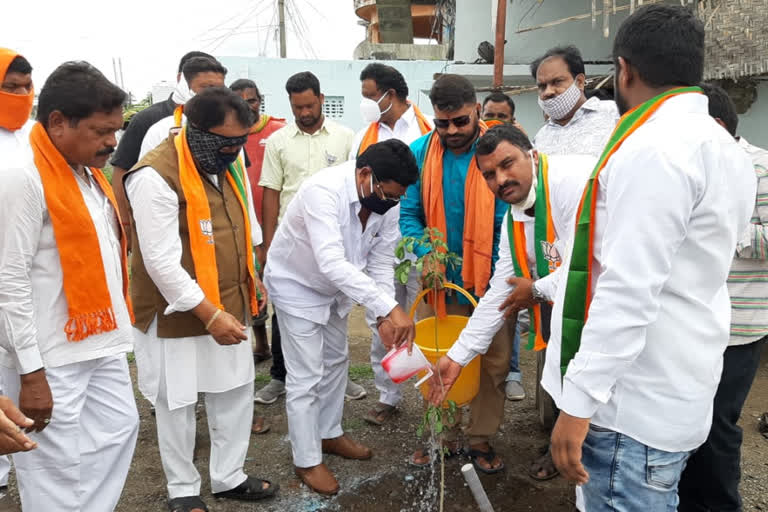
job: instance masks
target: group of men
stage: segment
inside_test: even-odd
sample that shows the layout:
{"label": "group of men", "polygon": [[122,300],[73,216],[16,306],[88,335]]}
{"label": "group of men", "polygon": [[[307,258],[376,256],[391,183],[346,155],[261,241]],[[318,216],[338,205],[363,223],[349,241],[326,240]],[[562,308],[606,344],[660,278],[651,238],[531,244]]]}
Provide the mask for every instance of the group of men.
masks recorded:
{"label": "group of men", "polygon": [[[347,320],[354,304],[364,305],[372,333],[371,358],[379,399],[363,418],[374,426],[394,421],[403,394],[381,366],[387,350],[414,342],[414,321],[407,314],[423,284],[415,270],[405,284],[395,280],[395,247],[402,236],[420,238],[426,229],[440,229],[449,250],[463,259],[444,276],[481,300],[473,313],[464,297],[446,296],[421,307],[421,314],[470,316],[466,329],[436,367],[430,400],[439,405],[466,363],[481,357],[480,389],[470,405],[467,447],[452,433],[443,440],[446,455],[466,453],[479,472],[498,473],[506,464],[490,444],[503,420],[505,401],[525,398],[519,364],[521,337],[546,356],[542,384],[559,408],[550,448],[530,468],[533,479],[564,477],[577,484],[578,508],[589,511],[672,510],[741,510],[738,491],[741,432],[736,423],[755,374],[768,325],[760,305],[768,294],[760,282],[768,264],[765,232],[768,153],[737,137],[738,118],[729,97],[716,86],[702,84],[704,30],[700,22],[685,8],[654,5],[641,8],[623,23],[614,41],[615,102],[586,97],[584,63],[575,47],[554,47],[531,65],[546,123],[531,140],[516,121],[514,101],[496,92],[479,104],[473,84],[456,74],[439,77],[428,94],[435,117],[428,120],[410,100],[407,82],[394,67],[372,62],[360,74],[364,128],[358,134],[325,117],[319,80],[310,72],[295,73],[285,84],[295,123],[263,114],[258,85],[242,78],[225,87],[227,70],[212,56],[194,51],[181,58],[173,95],[135,115],[117,144],[125,94],[86,62],[65,62],[50,75],[40,91],[36,121],[28,121],[34,96],[30,62],[11,50],[0,49],[0,174],[0,349],[0,412],[0,451],[12,455],[24,510],[114,510],[131,465],[139,422],[126,354],[135,352],[140,393],[153,404],[170,512],[206,512],[194,459],[197,397],[203,393],[211,440],[210,487],[217,498],[253,501],[276,496],[279,484],[244,473],[250,435],[267,432],[271,426],[252,404],[272,404],[284,393],[295,473],[311,490],[334,495],[340,487],[323,454],[365,461],[375,453],[342,431],[344,400],[365,397],[365,389],[348,379]],[[272,358],[271,382],[254,394],[254,363]],[[425,466],[435,454],[423,448],[412,454],[411,464]],[[114,151],[111,185],[100,170]],[[272,303],[271,348],[266,331],[267,302]],[[7,485],[8,461],[0,462],[0,486]],[[416,244],[414,258],[432,249]]]}

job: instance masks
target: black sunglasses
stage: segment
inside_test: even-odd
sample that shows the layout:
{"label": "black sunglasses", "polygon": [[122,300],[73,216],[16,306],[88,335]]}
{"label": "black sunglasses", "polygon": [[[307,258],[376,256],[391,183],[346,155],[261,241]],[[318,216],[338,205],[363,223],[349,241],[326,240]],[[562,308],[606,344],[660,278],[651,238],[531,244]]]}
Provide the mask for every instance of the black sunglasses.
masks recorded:
{"label": "black sunglasses", "polygon": [[435,127],[442,129],[448,128],[451,123],[458,128],[464,127],[470,123],[471,119],[470,114],[461,116],[449,119],[441,119],[435,118],[433,119]]}

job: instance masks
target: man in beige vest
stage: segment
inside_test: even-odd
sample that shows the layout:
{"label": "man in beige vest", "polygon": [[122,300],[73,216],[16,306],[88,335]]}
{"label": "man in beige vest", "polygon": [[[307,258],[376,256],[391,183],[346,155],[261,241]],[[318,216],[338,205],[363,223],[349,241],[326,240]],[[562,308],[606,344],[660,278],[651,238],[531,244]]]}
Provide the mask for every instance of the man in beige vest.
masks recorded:
{"label": "man in beige vest", "polygon": [[148,154],[127,175],[124,182],[133,217],[132,296],[135,306],[136,355],[141,393],[155,405],[159,445],[168,488],[170,512],[197,512],[207,510],[200,496],[201,478],[192,461],[195,438],[195,407],[199,393],[204,393],[211,441],[210,485],[214,496],[249,501],[274,496],[279,486],[246,475],[242,470],[249,444],[254,372],[249,328],[252,316],[266,302],[266,292],[254,270],[253,246],[261,243],[261,231],[256,221],[245,167],[239,155],[250,128],[251,115],[245,101],[224,87],[208,89],[190,100],[185,107],[188,123],[177,136],[172,136]]}

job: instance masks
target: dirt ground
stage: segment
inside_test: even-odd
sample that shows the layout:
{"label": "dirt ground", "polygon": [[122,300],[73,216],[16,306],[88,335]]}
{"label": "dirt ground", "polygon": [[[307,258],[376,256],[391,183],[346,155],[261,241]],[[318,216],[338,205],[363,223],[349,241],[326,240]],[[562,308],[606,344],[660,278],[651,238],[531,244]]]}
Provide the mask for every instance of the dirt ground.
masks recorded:
{"label": "dirt ground", "polygon": [[[406,398],[396,422],[383,427],[368,426],[362,419],[363,414],[376,402],[377,394],[371,377],[357,380],[369,392],[366,399],[346,403],[343,428],[354,438],[371,446],[376,454],[371,461],[350,461],[328,456],[326,462],[339,478],[342,492],[332,499],[321,498],[301,486],[293,473],[283,398],[271,406],[256,405],[256,411],[267,416],[273,427],[268,434],[252,437],[245,472],[279,482],[281,486],[280,496],[270,501],[252,504],[215,500],[211,495],[207,474],[209,440],[205,414],[201,412],[198,424],[199,453],[196,464],[203,478],[202,496],[212,512],[257,511],[303,512],[328,511],[401,512],[429,512],[438,510],[435,504],[435,473],[427,469],[414,469],[407,464],[409,454],[421,444],[415,434],[421,411],[421,397],[412,385],[406,385]],[[560,478],[547,482],[536,482],[527,476],[528,465],[547,442],[547,434],[540,428],[534,409],[535,355],[523,350],[522,363],[527,398],[520,402],[507,402],[505,422],[493,445],[506,462],[506,471],[498,475],[480,477],[495,511],[574,511],[573,488]],[[149,404],[137,393],[141,425],[134,461],[117,512],[166,511],[166,483],[159,458],[154,419],[150,413]],[[767,350],[741,419],[744,430],[742,489],[746,511],[768,510],[768,441],[757,432],[756,425],[759,414],[768,410],[768,352]],[[468,459],[446,461],[446,489],[445,510],[452,512],[476,510],[473,499],[460,474],[460,468]],[[352,364],[356,366],[356,375],[369,376],[363,366],[368,362],[370,339],[359,309],[354,312],[350,327],[350,347]],[[257,388],[267,381],[270,361],[257,365]]]}

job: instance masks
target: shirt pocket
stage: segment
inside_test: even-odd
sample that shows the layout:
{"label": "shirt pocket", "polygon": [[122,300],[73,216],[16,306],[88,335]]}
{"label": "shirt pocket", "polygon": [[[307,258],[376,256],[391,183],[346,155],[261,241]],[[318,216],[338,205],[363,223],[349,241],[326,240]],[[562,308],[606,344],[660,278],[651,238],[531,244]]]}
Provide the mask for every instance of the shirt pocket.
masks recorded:
{"label": "shirt pocket", "polygon": [[691,452],[668,452],[649,447],[646,447],[646,461],[647,483],[652,487],[663,490],[669,490],[675,488],[679,481],[686,462]]}

